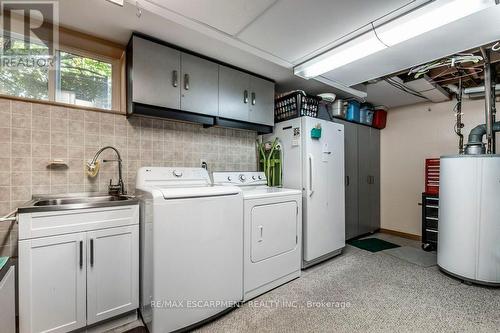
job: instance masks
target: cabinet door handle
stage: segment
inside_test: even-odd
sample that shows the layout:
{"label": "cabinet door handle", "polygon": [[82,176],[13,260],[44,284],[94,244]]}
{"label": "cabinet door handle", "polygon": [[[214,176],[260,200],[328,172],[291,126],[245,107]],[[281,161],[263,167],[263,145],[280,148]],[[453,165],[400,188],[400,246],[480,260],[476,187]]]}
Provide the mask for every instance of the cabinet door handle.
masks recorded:
{"label": "cabinet door handle", "polygon": [[92,268],[94,264],[94,240],[92,239],[90,239],[90,264]]}
{"label": "cabinet door handle", "polygon": [[83,268],[83,241],[80,241],[79,244],[79,265],[80,269]]}
{"label": "cabinet door handle", "polygon": [[371,184],[371,176],[367,176],[367,183],[370,184]]}
{"label": "cabinet door handle", "polygon": [[349,186],[350,184],[350,180],[349,176],[346,176],[346,186]]}
{"label": "cabinet door handle", "polygon": [[256,104],[256,93],[254,92],[252,92],[251,97],[252,101],[251,99],[251,104],[254,105]]}
{"label": "cabinet door handle", "polygon": [[177,87],[178,85],[178,74],[177,70],[173,70],[175,71],[172,71],[172,83],[173,87]]}
{"label": "cabinet door handle", "polygon": [[185,90],[189,90],[190,89],[189,78],[189,74],[185,74],[184,77],[184,88]]}
{"label": "cabinet door handle", "polygon": [[244,90],[243,99],[244,103],[247,104],[248,102],[248,91],[246,90]]}

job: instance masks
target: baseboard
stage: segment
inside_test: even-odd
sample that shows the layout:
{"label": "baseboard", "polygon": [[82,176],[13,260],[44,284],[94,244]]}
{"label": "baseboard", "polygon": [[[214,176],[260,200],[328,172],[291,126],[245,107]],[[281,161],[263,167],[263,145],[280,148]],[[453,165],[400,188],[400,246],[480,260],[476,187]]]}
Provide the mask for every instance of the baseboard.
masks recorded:
{"label": "baseboard", "polygon": [[393,235],[404,238],[419,241],[421,241],[422,237],[418,235],[403,232],[387,229],[381,228],[380,227],[379,232],[387,234]]}

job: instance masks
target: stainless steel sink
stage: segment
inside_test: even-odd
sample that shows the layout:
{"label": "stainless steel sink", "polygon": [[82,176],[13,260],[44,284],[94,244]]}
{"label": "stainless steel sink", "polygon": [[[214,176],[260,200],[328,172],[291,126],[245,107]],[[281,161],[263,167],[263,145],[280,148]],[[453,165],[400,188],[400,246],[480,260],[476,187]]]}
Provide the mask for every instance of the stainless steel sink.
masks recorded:
{"label": "stainless steel sink", "polygon": [[120,195],[114,196],[105,194],[93,193],[75,193],[77,194],[57,195],[34,196],[32,200],[18,209],[18,213],[26,212],[49,211],[62,210],[77,209],[94,208],[110,206],[131,205],[139,203],[134,196]]}
{"label": "stainless steel sink", "polygon": [[129,197],[121,196],[99,196],[97,197],[75,198],[59,198],[39,200],[34,203],[34,206],[49,206],[60,205],[77,204],[105,202],[129,200]]}

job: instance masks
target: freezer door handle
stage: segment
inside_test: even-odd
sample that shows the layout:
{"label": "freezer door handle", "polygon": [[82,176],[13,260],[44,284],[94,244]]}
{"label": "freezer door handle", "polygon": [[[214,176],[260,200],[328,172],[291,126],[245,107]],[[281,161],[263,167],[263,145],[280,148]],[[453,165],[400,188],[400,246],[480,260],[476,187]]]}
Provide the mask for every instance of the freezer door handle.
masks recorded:
{"label": "freezer door handle", "polygon": [[313,158],[311,154],[309,154],[308,157],[309,174],[308,181],[308,196],[311,197],[314,192],[313,187]]}

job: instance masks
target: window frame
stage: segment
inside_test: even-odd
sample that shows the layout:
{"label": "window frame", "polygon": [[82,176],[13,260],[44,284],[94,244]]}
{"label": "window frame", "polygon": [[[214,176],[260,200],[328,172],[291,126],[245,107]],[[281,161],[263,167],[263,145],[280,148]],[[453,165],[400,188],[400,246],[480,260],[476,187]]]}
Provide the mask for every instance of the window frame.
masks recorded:
{"label": "window frame", "polygon": [[[60,45],[55,51],[60,52],[70,53],[80,57],[91,58],[91,59],[111,64],[112,71],[111,82],[111,109],[107,109],[95,107],[90,107],[92,108],[109,111],[120,111],[120,106],[121,102],[120,95],[121,90],[120,77],[120,59],[116,59],[111,57],[95,54],[95,53],[67,46]],[[55,70],[49,70],[49,77],[48,81],[49,87],[49,101],[69,105],[73,105],[77,107],[85,107],[85,106],[60,102],[56,100],[57,78],[57,72],[59,69],[59,63],[58,61]]]}
{"label": "window frame", "polygon": [[[59,44],[55,52],[64,52],[71,53],[78,56],[89,58],[111,64],[112,70],[111,83],[112,87],[111,108],[107,109],[93,106],[92,107],[56,101],[57,75],[58,65],[54,68],[48,70],[48,99],[41,99],[8,94],[4,93],[0,93],[0,97],[4,98],[22,100],[38,103],[61,105],[76,108],[89,109],[106,112],[113,112],[124,113],[124,105],[122,93],[124,94],[123,84],[124,72],[124,63],[125,53],[124,49],[121,58],[103,55],[95,52],[73,47],[67,45]],[[92,38],[72,32],[67,33],[84,39],[90,43],[95,48],[100,46],[105,49],[106,45],[102,41],[96,42]],[[12,32],[14,38],[24,39],[23,35]]]}

